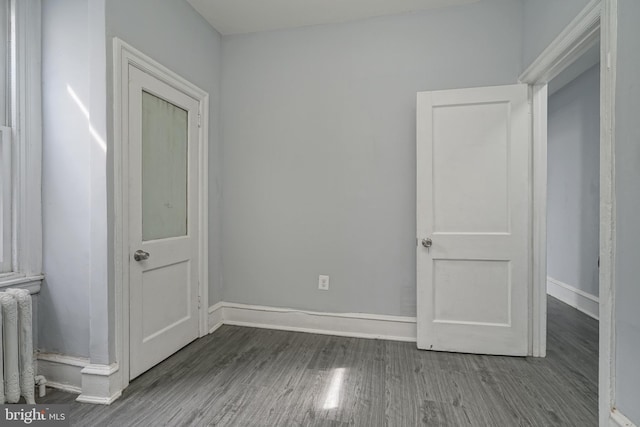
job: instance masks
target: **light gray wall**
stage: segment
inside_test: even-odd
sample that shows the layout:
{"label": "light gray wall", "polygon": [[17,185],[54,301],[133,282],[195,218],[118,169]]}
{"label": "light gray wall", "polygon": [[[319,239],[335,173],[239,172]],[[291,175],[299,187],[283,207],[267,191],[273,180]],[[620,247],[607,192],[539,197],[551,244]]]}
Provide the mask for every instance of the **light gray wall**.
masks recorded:
{"label": "light gray wall", "polygon": [[533,62],[536,58],[559,34],[578,14],[591,0],[523,0],[524,6],[524,13],[523,64],[525,68]]}
{"label": "light gray wall", "polygon": [[39,351],[57,352],[69,355],[90,357],[92,363],[109,363],[108,339],[107,269],[106,148],[103,140],[106,134],[106,113],[104,17],[104,0],[46,0],[42,2],[43,36],[43,259],[45,279],[39,302]]}
{"label": "light gray wall", "polygon": [[[89,45],[88,8],[86,0],[46,0],[42,2],[43,95],[43,165],[42,186],[43,208],[43,267],[45,278],[38,301],[39,339],[39,350],[77,356],[89,357],[89,305],[91,252],[90,225],[91,214],[90,159],[92,141],[87,118],[81,109],[89,109]],[[82,107],[72,98],[70,90],[75,93]]]}
{"label": "light gray wall", "polygon": [[[334,312],[359,312],[413,316],[416,312],[416,227],[415,107],[417,91],[515,83],[521,68],[521,29],[522,9],[520,1],[486,0],[476,4],[422,13],[372,19],[359,22],[223,37],[224,243],[224,301]],[[317,290],[318,274],[330,274],[330,291]]]}
{"label": "light gray wall", "polygon": [[640,300],[640,268],[638,242],[640,242],[640,87],[637,80],[640,75],[640,31],[637,23],[640,16],[640,3],[636,0],[618,0],[618,50],[615,129],[616,147],[615,161],[616,179],[616,286],[615,317],[616,339],[616,405],[621,412],[637,425],[640,425],[640,368],[638,364],[640,349],[640,312],[637,307]]}
{"label": "light gray wall", "polygon": [[222,194],[220,120],[221,36],[184,0],[108,0],[106,4],[106,21],[108,64],[108,105],[112,105],[111,70],[112,65],[111,50],[112,38],[116,36],[209,93],[210,97],[209,138],[209,304],[213,304],[221,300],[222,293],[221,242],[222,225],[221,206]]}
{"label": "light gray wall", "polygon": [[105,0],[88,0],[88,5],[90,98],[89,105],[92,140],[90,156],[91,172],[91,217],[90,224],[91,246],[91,283],[90,306],[90,362],[97,364],[109,364],[114,360],[110,357],[113,346],[109,341],[109,314],[108,249],[109,245],[107,201],[107,155],[110,151],[106,145],[107,133],[107,112],[110,108],[106,103],[106,79]]}
{"label": "light gray wall", "polygon": [[599,245],[599,101],[599,63],[586,71],[550,97],[548,105],[548,198],[547,239],[548,245],[547,258],[548,276],[575,287],[597,297],[599,293],[598,267]]}

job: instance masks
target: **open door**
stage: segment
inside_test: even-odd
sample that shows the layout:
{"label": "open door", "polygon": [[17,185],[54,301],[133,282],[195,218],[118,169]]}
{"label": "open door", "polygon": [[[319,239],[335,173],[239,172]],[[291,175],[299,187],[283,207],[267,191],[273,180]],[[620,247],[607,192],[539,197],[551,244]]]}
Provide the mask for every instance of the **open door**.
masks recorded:
{"label": "open door", "polygon": [[530,120],[527,85],[510,85],[504,86],[426,92],[418,93],[417,106],[417,341],[419,349],[459,352],[526,356],[529,352],[530,228],[531,191],[530,184]]}

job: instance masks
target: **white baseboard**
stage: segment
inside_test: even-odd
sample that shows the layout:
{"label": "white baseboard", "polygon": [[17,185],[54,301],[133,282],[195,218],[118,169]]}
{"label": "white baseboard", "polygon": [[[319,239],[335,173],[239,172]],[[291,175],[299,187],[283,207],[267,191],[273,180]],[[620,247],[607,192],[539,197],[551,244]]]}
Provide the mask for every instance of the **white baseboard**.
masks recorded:
{"label": "white baseboard", "polygon": [[115,401],[121,395],[122,391],[120,387],[119,368],[117,362],[110,365],[96,364],[90,364],[84,367],[81,372],[82,376],[82,393],[77,397],[76,401],[86,403],[109,405]]}
{"label": "white baseboard", "polygon": [[209,333],[213,333],[216,330],[223,325],[223,311],[224,303],[220,302],[208,308],[208,325]]}
{"label": "white baseboard", "polygon": [[627,418],[616,409],[611,412],[610,419],[610,427],[636,427],[636,425]]}
{"label": "white baseboard", "polygon": [[37,353],[37,374],[45,376],[47,381],[46,386],[77,394],[81,394],[82,378],[81,370],[89,364],[89,359],[52,353]]}
{"label": "white baseboard", "polygon": [[547,276],[547,293],[552,296],[584,313],[597,320],[599,319],[599,298],[585,292],[572,286]]}
{"label": "white baseboard", "polygon": [[329,335],[412,342],[416,342],[417,335],[416,318],[412,317],[354,313],[330,313],[271,307],[222,302],[210,308],[209,324],[218,327],[222,324],[312,333]]}
{"label": "white baseboard", "polygon": [[117,363],[109,365],[90,364],[89,358],[83,358],[51,353],[37,353],[37,374],[45,377],[47,386],[80,395],[75,399],[79,402],[109,405],[121,395],[118,378],[119,372]]}

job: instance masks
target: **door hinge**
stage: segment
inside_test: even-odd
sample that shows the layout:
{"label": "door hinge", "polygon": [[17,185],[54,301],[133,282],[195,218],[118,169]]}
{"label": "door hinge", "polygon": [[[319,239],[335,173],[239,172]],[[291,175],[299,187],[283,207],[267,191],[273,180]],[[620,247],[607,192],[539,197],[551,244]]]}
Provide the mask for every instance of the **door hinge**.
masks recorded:
{"label": "door hinge", "polygon": [[198,296],[198,309],[202,308],[201,307],[201,296]]}
{"label": "door hinge", "polygon": [[198,117],[198,126],[200,129],[201,125],[201,115],[199,112]]}

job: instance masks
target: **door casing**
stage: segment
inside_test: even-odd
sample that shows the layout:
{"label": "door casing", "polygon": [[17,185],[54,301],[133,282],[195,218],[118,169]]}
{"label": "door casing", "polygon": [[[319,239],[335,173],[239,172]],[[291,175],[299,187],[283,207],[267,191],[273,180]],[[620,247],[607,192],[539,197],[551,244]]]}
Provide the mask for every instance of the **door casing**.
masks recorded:
{"label": "door casing", "polygon": [[199,310],[199,338],[208,333],[208,161],[208,138],[209,94],[133,47],[116,37],[113,42],[114,114],[114,139],[113,143],[114,163],[114,241],[115,283],[114,301],[115,311],[115,349],[118,377],[116,381],[123,390],[129,383],[129,287],[129,197],[128,184],[129,180],[128,135],[128,71],[130,64],[193,98],[198,101],[199,131],[198,137],[199,163],[198,225],[199,229],[198,254],[200,260],[198,274]]}
{"label": "door casing", "polygon": [[547,191],[546,174],[547,169],[546,154],[547,146],[546,129],[547,83],[600,40],[600,252],[599,297],[599,379],[598,383],[599,425],[604,426],[614,423],[618,413],[615,407],[615,257],[616,202],[614,161],[615,155],[615,137],[613,126],[615,115],[615,93],[617,50],[617,0],[591,0],[576,17],[550,44],[519,77],[519,81],[530,85],[533,97],[533,140],[534,218],[533,231],[534,235],[533,332],[533,348],[535,356],[545,356],[546,348],[546,224],[545,220]]}

